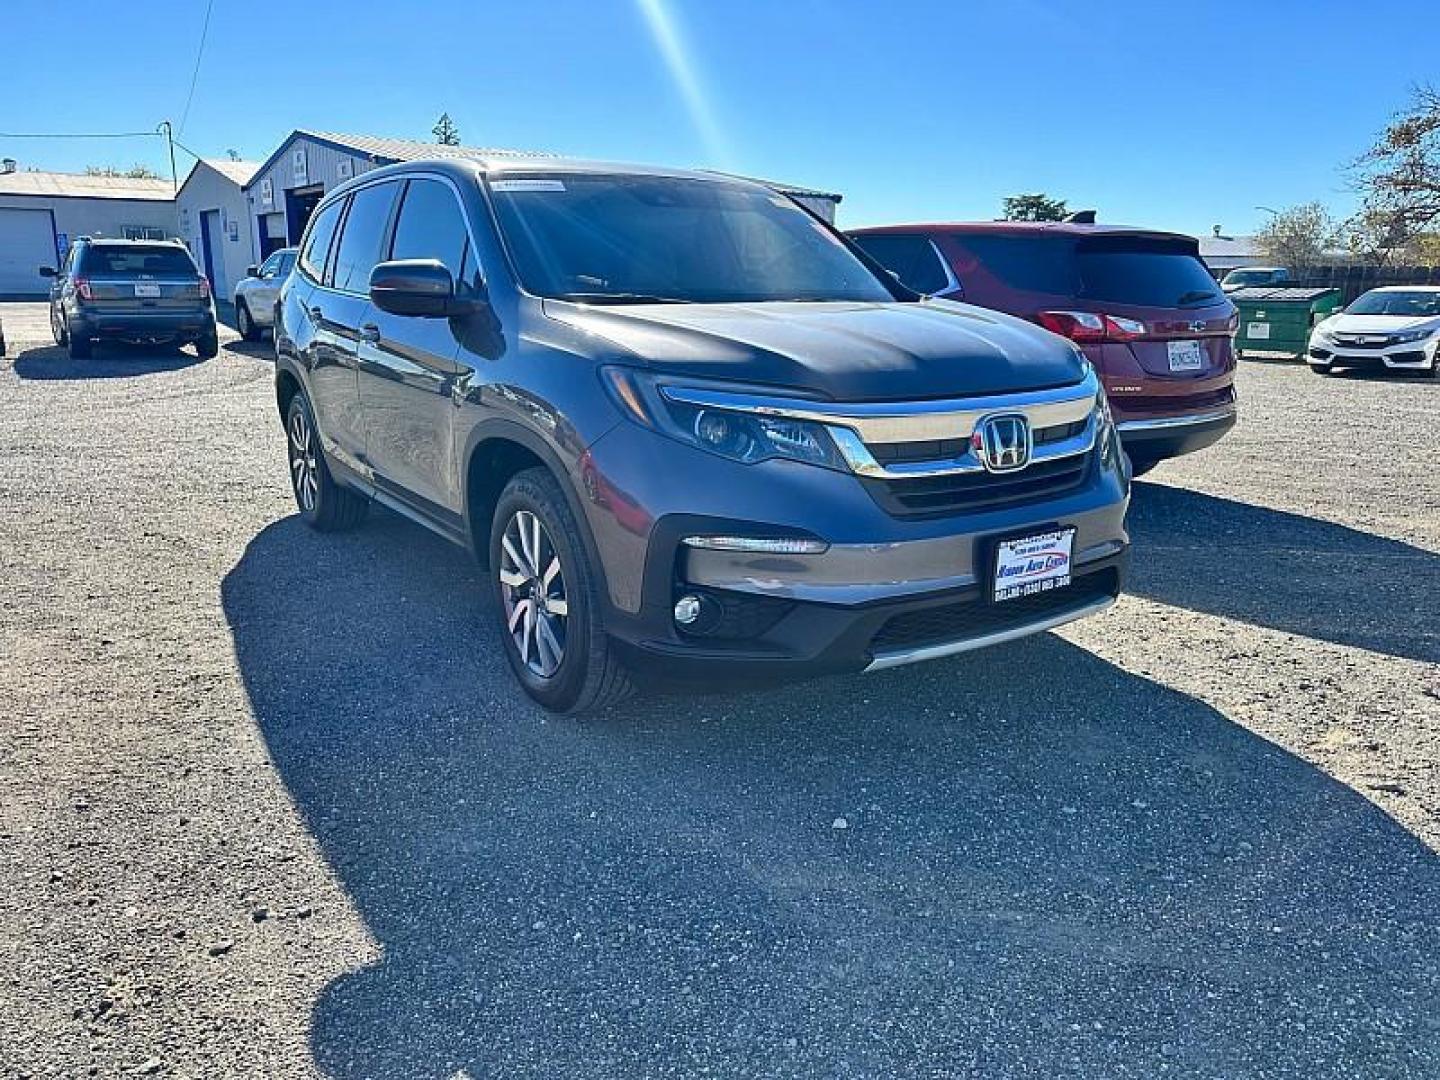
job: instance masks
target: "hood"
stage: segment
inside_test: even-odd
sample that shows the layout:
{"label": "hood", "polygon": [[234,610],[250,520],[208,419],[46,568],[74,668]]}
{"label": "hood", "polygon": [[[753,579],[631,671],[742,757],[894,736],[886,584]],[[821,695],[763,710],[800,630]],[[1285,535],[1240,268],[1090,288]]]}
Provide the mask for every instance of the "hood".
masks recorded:
{"label": "hood", "polygon": [[1343,313],[1324,321],[1322,325],[1327,332],[1358,334],[1387,334],[1427,328],[1440,328],[1440,317],[1372,314],[1355,314]]}
{"label": "hood", "polygon": [[1083,378],[1082,360],[1070,342],[1018,318],[941,299],[919,303],[777,302],[746,304],[654,304],[619,306],[589,306],[545,300],[546,316],[621,347],[656,371],[776,387],[840,401],[918,400],[1045,389],[1072,384]]}

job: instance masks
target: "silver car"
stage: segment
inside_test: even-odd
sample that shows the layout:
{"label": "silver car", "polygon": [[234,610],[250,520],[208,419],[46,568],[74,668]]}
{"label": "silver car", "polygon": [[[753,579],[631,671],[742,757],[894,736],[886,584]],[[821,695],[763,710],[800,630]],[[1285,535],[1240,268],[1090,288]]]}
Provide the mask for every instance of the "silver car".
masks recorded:
{"label": "silver car", "polygon": [[236,287],[234,298],[238,330],[246,341],[258,341],[266,328],[273,327],[274,310],[281,286],[289,275],[294,265],[297,248],[285,248],[273,252],[260,267],[248,267],[247,275]]}

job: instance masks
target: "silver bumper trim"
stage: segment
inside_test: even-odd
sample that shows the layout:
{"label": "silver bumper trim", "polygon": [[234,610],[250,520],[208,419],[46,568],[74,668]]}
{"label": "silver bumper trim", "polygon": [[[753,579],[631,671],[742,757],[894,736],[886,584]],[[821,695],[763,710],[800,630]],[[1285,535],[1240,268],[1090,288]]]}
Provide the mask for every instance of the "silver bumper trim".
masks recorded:
{"label": "silver bumper trim", "polygon": [[1236,416],[1236,406],[1232,404],[1219,409],[1189,415],[1117,422],[1116,427],[1121,434],[1134,432],[1173,429],[1206,424]]}
{"label": "silver bumper trim", "polygon": [[972,638],[934,645],[876,654],[863,671],[872,672],[909,664],[937,659],[1000,644],[1052,629],[1107,610],[1116,603],[1116,598],[1106,598],[1066,612],[1060,612],[1028,624]]}

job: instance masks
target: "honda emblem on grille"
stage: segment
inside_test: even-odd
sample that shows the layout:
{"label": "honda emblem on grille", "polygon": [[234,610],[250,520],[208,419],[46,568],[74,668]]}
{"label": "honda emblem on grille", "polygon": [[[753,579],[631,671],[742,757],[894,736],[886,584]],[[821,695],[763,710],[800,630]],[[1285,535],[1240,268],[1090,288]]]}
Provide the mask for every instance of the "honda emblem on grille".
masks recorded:
{"label": "honda emblem on grille", "polygon": [[1032,438],[1030,426],[1026,416],[1019,414],[997,414],[982,418],[972,438],[972,443],[985,468],[992,473],[1003,473],[1021,470],[1029,464],[1032,448]]}

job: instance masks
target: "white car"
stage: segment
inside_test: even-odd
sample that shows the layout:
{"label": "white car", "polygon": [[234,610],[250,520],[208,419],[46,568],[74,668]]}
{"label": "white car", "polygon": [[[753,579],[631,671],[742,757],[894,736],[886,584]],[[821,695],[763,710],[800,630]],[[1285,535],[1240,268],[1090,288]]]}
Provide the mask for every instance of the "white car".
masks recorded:
{"label": "white car", "polygon": [[1327,375],[1337,367],[1424,371],[1440,376],[1440,286],[1394,286],[1371,289],[1347,307],[1318,324],[1310,335],[1306,359],[1314,372]]}
{"label": "white car", "polygon": [[246,341],[258,341],[265,329],[271,327],[279,291],[294,265],[297,248],[285,248],[273,252],[260,267],[248,267],[246,276],[236,287],[234,297],[237,325],[237,329]]}

